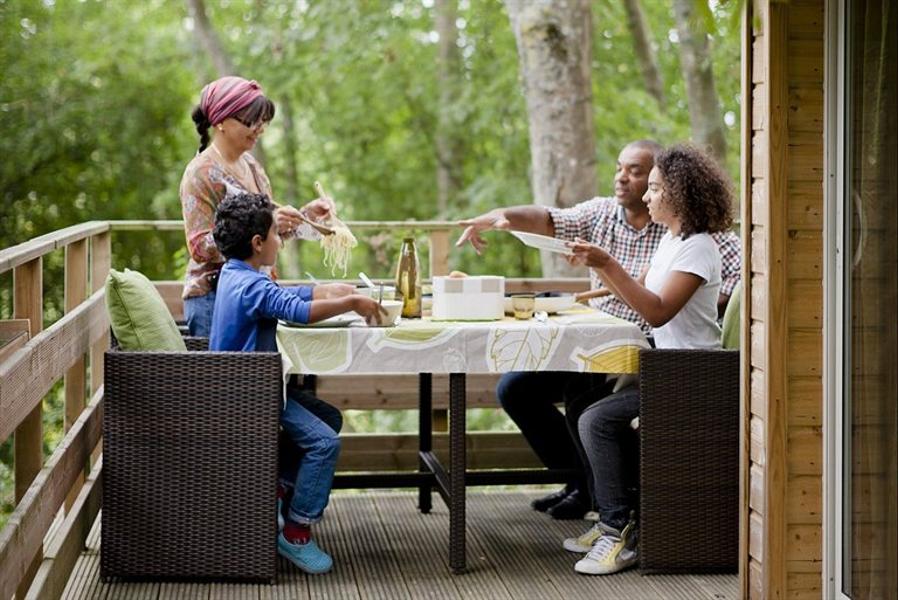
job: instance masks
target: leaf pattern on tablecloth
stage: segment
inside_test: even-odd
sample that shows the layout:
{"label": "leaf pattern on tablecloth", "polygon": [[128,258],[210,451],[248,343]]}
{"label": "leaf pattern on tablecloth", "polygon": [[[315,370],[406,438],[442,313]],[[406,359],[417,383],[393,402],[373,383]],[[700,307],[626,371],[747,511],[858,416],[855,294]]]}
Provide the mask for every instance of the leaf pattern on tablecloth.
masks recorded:
{"label": "leaf pattern on tablecloth", "polygon": [[345,371],[351,362],[350,328],[344,328],[339,331],[324,329],[317,331],[310,329],[304,330],[302,337],[293,337],[286,335],[279,335],[279,339],[285,351],[291,358],[299,372],[306,373],[333,373]]}
{"label": "leaf pattern on tablecloth", "polygon": [[570,356],[571,360],[578,365],[581,372],[605,373],[634,373],[638,371],[640,347],[616,340],[587,350],[578,347],[573,350]]}
{"label": "leaf pattern on tablecloth", "polygon": [[411,345],[418,349],[424,349],[443,344],[459,331],[438,325],[423,324],[419,326],[404,328],[400,327],[384,328],[382,336],[375,336],[369,339],[367,345],[375,353],[387,347],[409,350]]}
{"label": "leaf pattern on tablecloth", "polygon": [[545,369],[560,338],[558,326],[549,325],[510,329],[493,328],[490,332],[489,340],[487,344],[487,362],[491,372],[528,371],[535,371]]}

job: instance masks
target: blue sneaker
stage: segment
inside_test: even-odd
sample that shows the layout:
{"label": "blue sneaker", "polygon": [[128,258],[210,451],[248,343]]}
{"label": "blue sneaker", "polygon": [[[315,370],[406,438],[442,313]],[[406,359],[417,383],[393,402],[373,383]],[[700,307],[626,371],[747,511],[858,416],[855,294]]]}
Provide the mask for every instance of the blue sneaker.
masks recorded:
{"label": "blue sneaker", "polygon": [[333,561],[331,557],[317,546],[314,540],[310,540],[305,544],[294,544],[288,541],[281,532],[278,536],[278,553],[291,562],[304,572],[311,574],[321,574],[330,571],[333,565]]}
{"label": "blue sneaker", "polygon": [[281,498],[277,498],[277,527],[279,532],[283,530],[285,526],[285,520],[283,514],[283,502]]}

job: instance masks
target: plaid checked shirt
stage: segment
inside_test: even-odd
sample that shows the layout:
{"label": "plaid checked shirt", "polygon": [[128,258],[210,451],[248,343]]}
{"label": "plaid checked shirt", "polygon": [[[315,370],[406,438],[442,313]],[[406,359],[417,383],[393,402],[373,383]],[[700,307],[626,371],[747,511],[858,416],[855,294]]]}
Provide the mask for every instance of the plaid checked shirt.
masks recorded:
{"label": "plaid checked shirt", "polygon": [[[613,198],[594,198],[567,209],[547,208],[555,226],[555,237],[569,241],[579,237],[599,246],[611,254],[632,277],[637,278],[649,263],[667,229],[664,225],[651,222],[641,230],[634,228],[626,221],[624,209]],[[722,262],[720,294],[730,295],[741,276],[741,252],[739,238],[731,231],[712,234],[719,247]],[[639,314],[614,295],[590,300],[590,306],[637,324],[647,334],[651,334],[651,328]],[[592,289],[597,289],[605,287],[594,269],[589,269]]]}

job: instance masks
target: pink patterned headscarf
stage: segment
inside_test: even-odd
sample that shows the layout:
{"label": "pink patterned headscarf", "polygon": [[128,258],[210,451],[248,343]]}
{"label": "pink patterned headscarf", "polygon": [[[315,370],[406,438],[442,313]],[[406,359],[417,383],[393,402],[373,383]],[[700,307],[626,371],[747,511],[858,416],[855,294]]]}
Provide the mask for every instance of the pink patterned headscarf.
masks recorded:
{"label": "pink patterned headscarf", "polygon": [[227,76],[218,79],[206,85],[201,92],[200,106],[210,122],[214,126],[237,113],[258,98],[263,95],[262,89],[256,81],[236,76]]}

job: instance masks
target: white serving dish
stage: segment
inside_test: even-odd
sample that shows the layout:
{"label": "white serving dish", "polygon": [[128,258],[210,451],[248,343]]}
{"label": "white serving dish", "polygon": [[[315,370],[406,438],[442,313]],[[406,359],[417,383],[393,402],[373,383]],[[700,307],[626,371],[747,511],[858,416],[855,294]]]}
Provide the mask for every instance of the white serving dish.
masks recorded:
{"label": "white serving dish", "polygon": [[[536,297],[534,311],[543,311],[549,314],[557,313],[575,307],[577,304],[573,295],[562,295],[564,296],[546,297]],[[504,298],[504,312],[511,315],[513,312],[511,296]]]}
{"label": "white serving dish", "polygon": [[569,255],[573,254],[572,250],[566,246],[566,241],[556,238],[520,231],[509,230],[509,232],[526,245],[535,248],[552,252]]}
{"label": "white serving dish", "polygon": [[470,320],[474,321],[499,320],[504,317],[504,302],[505,278],[500,276],[471,276],[460,278],[453,278],[445,276],[433,277],[433,302],[431,312],[433,320]]}

